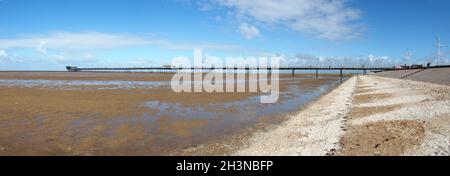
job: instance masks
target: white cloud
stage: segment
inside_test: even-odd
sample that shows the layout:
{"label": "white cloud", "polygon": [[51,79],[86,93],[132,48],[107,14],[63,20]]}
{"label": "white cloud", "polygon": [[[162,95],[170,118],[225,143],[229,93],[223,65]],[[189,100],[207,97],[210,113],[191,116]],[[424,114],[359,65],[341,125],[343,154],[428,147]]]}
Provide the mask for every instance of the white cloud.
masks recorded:
{"label": "white cloud", "polygon": [[133,64],[131,65],[141,67],[146,66],[152,66],[156,65],[154,61],[155,60],[144,58],[137,58],[133,60],[132,60],[130,64]]}
{"label": "white cloud", "polygon": [[260,32],[259,29],[254,26],[250,25],[246,23],[242,23],[240,27],[240,31],[243,36],[247,39],[252,39],[260,36]]}
{"label": "white cloud", "polygon": [[0,58],[4,58],[8,57],[8,55],[5,50],[0,50]]}
{"label": "white cloud", "polygon": [[[195,48],[201,48],[210,51],[224,51],[229,52],[246,50],[239,46],[219,43],[197,42],[177,42],[160,39],[152,39],[145,36],[112,33],[90,32],[67,32],[61,31],[59,32],[53,32],[46,34],[23,35],[12,38],[0,38],[0,57],[3,63],[21,63],[26,62],[30,63],[36,60],[39,62],[47,62],[70,65],[75,65],[90,64],[94,66],[99,65],[107,65],[109,58],[98,58],[96,54],[103,51],[112,49],[117,50],[135,47],[158,47],[162,49],[171,50],[191,51]],[[152,60],[144,59],[125,59],[122,64],[135,65],[145,65],[154,64]],[[37,55],[30,57],[21,55],[7,54],[5,50],[17,51],[24,50],[34,50]]]}
{"label": "white cloud", "polygon": [[359,36],[359,32],[358,25],[353,22],[360,19],[360,11],[354,8],[348,7],[347,0],[215,0],[208,2],[208,1],[201,3],[205,6],[204,4],[208,4],[208,6],[214,5],[228,8],[238,20],[253,23],[257,22],[271,25],[284,26],[299,32],[311,34],[318,38],[330,40],[342,40],[355,38]]}
{"label": "white cloud", "polygon": [[66,63],[67,62],[67,58],[65,56],[57,54],[58,55],[52,55],[50,59],[51,59],[59,63]]}
{"label": "white cloud", "polygon": [[48,55],[47,48],[45,48],[45,44],[48,42],[45,41],[43,41],[39,43],[36,48],[36,51],[42,54],[47,55]]}
{"label": "white cloud", "polygon": [[348,67],[363,67],[361,66],[370,67],[392,67],[399,63],[394,59],[387,56],[377,56],[372,54],[365,56],[357,56],[349,57],[351,56],[336,57],[338,56],[330,57],[321,57],[305,54],[298,54],[294,57],[286,57],[285,61],[282,65],[291,66],[309,66],[330,67],[328,66],[335,67],[345,66]]}
{"label": "white cloud", "polygon": [[88,50],[91,49],[100,49],[117,48],[156,43],[159,41],[150,41],[137,37],[129,35],[119,34],[114,34],[94,32],[82,32],[78,33],[70,32],[54,32],[47,35],[32,35],[24,36],[12,39],[0,39],[0,47],[5,48],[35,48],[39,51],[42,52],[46,50],[44,47],[54,49]]}
{"label": "white cloud", "polygon": [[156,39],[149,39],[143,36],[124,34],[93,32],[53,32],[46,35],[28,35],[10,39],[0,39],[0,48],[31,48],[36,50],[37,52],[45,54],[50,50],[85,50],[89,51],[105,49],[109,49],[124,48],[140,46],[157,46],[165,49],[180,50],[191,50],[197,47],[200,47],[204,49],[217,50],[235,50],[240,48],[238,46],[216,43],[203,43],[173,42],[166,40]]}
{"label": "white cloud", "polygon": [[227,51],[233,51],[242,50],[243,48],[239,46],[226,44],[214,43],[205,42],[193,43],[186,42],[182,43],[175,43],[166,41],[163,43],[159,44],[159,46],[166,49],[179,50],[192,50],[195,48],[201,48],[205,50]]}

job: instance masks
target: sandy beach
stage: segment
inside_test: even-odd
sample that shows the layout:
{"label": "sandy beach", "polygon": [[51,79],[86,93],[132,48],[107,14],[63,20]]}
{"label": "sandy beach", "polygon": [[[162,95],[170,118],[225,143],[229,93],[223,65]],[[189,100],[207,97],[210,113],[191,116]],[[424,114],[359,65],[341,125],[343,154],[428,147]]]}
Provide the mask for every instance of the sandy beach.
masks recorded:
{"label": "sandy beach", "polygon": [[248,144],[233,155],[300,155],[304,156],[315,155],[349,155],[353,156],[404,155],[450,155],[450,87],[444,85],[368,75],[353,77],[334,90],[308,106],[305,110],[293,115],[289,119],[280,125],[272,126],[269,130],[256,132],[249,140]]}
{"label": "sandy beach", "polygon": [[[415,75],[401,71],[351,77],[339,85],[339,79],[331,77],[312,78],[307,75],[282,75],[280,102],[266,105],[255,103],[254,97],[258,95],[253,93],[219,93],[177,94],[172,91],[167,83],[172,74],[124,73],[6,72],[0,73],[0,151],[0,155],[284,155],[294,156],[377,155],[450,155],[450,88],[445,81],[439,81],[445,85],[434,84],[429,78],[429,72],[438,73],[443,70],[427,70]],[[446,74],[442,73],[438,79],[446,80]],[[405,74],[411,76],[404,79],[397,79]],[[429,82],[414,81],[419,78]]]}
{"label": "sandy beach", "polygon": [[[294,77],[290,74],[281,75],[280,86],[280,101],[275,104],[259,104],[259,93],[174,93],[170,87],[171,73],[99,73],[79,72],[75,73],[61,72],[0,72],[0,155],[193,155],[226,155],[241,145],[243,136],[257,129],[283,121],[286,114],[297,112],[302,105],[314,100],[338,85],[340,81],[338,77],[325,77],[317,78],[299,74]],[[222,143],[235,138],[233,145]]]}

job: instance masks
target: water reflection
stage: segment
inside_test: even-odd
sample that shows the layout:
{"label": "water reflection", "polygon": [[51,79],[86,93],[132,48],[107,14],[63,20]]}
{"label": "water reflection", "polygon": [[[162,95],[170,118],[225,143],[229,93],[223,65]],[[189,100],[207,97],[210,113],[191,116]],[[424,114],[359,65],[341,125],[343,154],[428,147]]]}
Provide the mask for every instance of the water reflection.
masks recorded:
{"label": "water reflection", "polygon": [[95,86],[99,89],[122,89],[143,88],[150,88],[162,85],[162,82],[137,81],[109,81],[87,80],[44,80],[36,79],[32,80],[14,79],[0,79],[0,86],[19,87],[38,87],[56,89],[78,89],[75,87],[88,86]]}

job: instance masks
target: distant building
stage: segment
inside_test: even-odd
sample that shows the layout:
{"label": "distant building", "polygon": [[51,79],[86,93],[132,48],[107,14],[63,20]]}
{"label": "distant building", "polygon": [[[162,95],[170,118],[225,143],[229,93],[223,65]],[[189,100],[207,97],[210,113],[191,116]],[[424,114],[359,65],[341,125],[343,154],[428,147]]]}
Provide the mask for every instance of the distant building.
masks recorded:
{"label": "distant building", "polygon": [[423,65],[417,65],[419,64],[414,65],[414,64],[410,66],[409,66],[405,64],[406,65],[400,66],[400,65],[395,67],[396,70],[407,69],[419,69],[424,68]]}
{"label": "distant building", "polygon": [[176,68],[176,66],[172,65],[165,65],[162,67],[167,68]]}
{"label": "distant building", "polygon": [[412,65],[411,68],[414,69],[418,69],[423,68],[423,65]]}
{"label": "distant building", "polygon": [[67,71],[73,72],[78,71],[79,71],[78,67],[74,66],[66,66]]}

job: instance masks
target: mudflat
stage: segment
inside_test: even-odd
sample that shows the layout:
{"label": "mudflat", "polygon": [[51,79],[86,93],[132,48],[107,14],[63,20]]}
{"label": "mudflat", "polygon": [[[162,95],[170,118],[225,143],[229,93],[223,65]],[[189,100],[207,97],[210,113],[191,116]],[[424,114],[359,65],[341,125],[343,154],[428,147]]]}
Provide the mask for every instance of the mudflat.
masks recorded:
{"label": "mudflat", "polygon": [[279,123],[285,119],[285,115],[297,111],[302,105],[312,101],[339,83],[339,78],[333,77],[312,78],[308,75],[280,75],[280,99],[278,103],[267,105],[257,103],[259,93],[174,93],[170,87],[171,73],[104,73],[82,72],[73,73],[63,72],[0,72],[0,155],[196,155],[200,154],[225,155],[235,150],[244,139],[230,145],[225,139],[231,139],[268,124]]}

